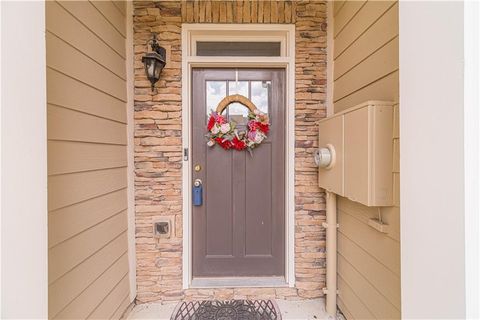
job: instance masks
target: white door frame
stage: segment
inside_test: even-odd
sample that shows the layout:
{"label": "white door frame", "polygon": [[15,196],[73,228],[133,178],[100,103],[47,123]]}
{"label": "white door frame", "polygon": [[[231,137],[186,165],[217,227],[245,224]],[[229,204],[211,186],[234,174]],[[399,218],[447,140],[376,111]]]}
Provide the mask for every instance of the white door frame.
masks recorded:
{"label": "white door frame", "polygon": [[[294,264],[294,164],[295,116],[295,25],[290,24],[182,24],[182,135],[183,157],[182,182],[183,206],[183,289],[191,288],[192,274],[192,250],[191,187],[192,174],[191,169],[191,77],[192,68],[199,67],[235,67],[284,68],[286,72],[286,121],[286,163],[285,206],[286,220],[285,272],[286,282],[290,288],[295,285]],[[282,55],[278,57],[200,57],[195,55],[195,42],[201,39],[214,39],[218,41],[280,41]]]}

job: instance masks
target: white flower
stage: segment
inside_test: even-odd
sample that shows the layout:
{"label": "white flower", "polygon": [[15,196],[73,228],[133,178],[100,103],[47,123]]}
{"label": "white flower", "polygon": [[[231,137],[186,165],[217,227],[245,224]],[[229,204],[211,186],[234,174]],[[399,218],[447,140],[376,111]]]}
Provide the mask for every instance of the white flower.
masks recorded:
{"label": "white flower", "polygon": [[211,130],[211,132],[215,135],[219,133],[220,131],[220,129],[216,123]]}
{"label": "white flower", "polygon": [[259,115],[260,113],[261,112],[257,109],[255,109],[254,112],[255,115]]}
{"label": "white flower", "polygon": [[228,123],[224,123],[226,124],[222,124],[220,130],[223,134],[224,134],[230,131],[230,124]]}
{"label": "white flower", "polygon": [[256,144],[257,143],[258,144],[262,142],[264,138],[265,137],[261,134],[257,133],[254,140]]}
{"label": "white flower", "polygon": [[211,147],[215,145],[215,141],[214,140],[210,140],[207,142],[207,146]]}

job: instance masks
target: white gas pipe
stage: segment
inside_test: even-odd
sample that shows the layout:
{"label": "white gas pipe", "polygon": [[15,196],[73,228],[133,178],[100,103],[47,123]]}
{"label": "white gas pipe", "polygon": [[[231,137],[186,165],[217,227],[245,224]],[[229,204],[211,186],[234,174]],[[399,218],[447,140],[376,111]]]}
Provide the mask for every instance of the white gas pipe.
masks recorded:
{"label": "white gas pipe", "polygon": [[327,313],[333,316],[336,314],[337,308],[337,255],[337,221],[336,198],[336,194],[328,191],[326,191],[326,223],[321,224],[326,228],[326,288],[323,289],[326,296],[326,309]]}
{"label": "white gas pipe", "polygon": [[[326,222],[322,223],[322,225],[326,230],[326,287],[322,289],[326,297],[326,310],[329,315],[334,316],[336,315],[337,307],[337,230],[337,211],[336,194],[326,190]],[[315,155],[315,162],[320,168],[329,169],[335,165],[335,150],[332,145],[327,145],[326,148],[320,148]]]}

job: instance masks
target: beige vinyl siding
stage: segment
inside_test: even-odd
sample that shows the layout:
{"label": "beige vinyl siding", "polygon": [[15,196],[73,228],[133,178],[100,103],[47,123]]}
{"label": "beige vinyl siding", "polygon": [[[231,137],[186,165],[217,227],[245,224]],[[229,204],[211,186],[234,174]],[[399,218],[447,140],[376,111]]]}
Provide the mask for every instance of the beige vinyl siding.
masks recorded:
{"label": "beige vinyl siding", "polygon": [[[401,273],[400,266],[399,152],[398,57],[398,4],[394,1],[336,1],[333,6],[334,22],[334,111],[338,112],[369,100],[383,100],[395,102],[393,132],[393,155],[394,207],[367,207],[344,198],[338,198],[338,220],[339,224],[338,245],[338,285],[339,293],[338,306],[348,319],[401,319],[400,277]],[[368,226],[368,219],[378,217],[380,211],[384,222],[390,226],[389,234],[383,234]]]}
{"label": "beige vinyl siding", "polygon": [[112,1],[46,1],[47,85],[48,115],[47,119],[48,137],[49,279],[49,318],[104,319],[119,318],[130,303],[129,293],[127,240],[127,168],[126,93],[126,69],[125,58],[126,30],[125,1]]}

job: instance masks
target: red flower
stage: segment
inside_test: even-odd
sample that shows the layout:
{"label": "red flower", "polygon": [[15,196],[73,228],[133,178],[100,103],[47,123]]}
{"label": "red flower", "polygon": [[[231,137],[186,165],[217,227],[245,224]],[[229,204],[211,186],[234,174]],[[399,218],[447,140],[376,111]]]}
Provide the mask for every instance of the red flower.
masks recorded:
{"label": "red flower", "polygon": [[248,122],[248,127],[250,131],[254,131],[257,130],[258,126],[258,124],[259,122],[252,120]]}
{"label": "red flower", "polygon": [[240,140],[236,137],[235,136],[232,140],[233,148],[239,151],[240,151],[246,148],[246,144],[242,141]]}
{"label": "red flower", "polygon": [[207,127],[207,128],[210,132],[211,130],[215,124],[215,119],[213,115],[211,116],[210,116]]}
{"label": "red flower", "polygon": [[217,137],[215,140],[221,147],[227,150],[232,148],[232,142],[228,140]]}
{"label": "red flower", "polygon": [[221,115],[217,115],[216,120],[220,125],[226,123],[226,121],[225,117],[224,117]]}
{"label": "red flower", "polygon": [[232,148],[232,144],[231,141],[227,140],[224,140],[223,144],[222,145],[223,148],[227,150]]}
{"label": "red flower", "polygon": [[269,124],[265,124],[258,122],[257,121],[257,125],[260,131],[261,131],[265,134],[268,134],[269,130]]}

